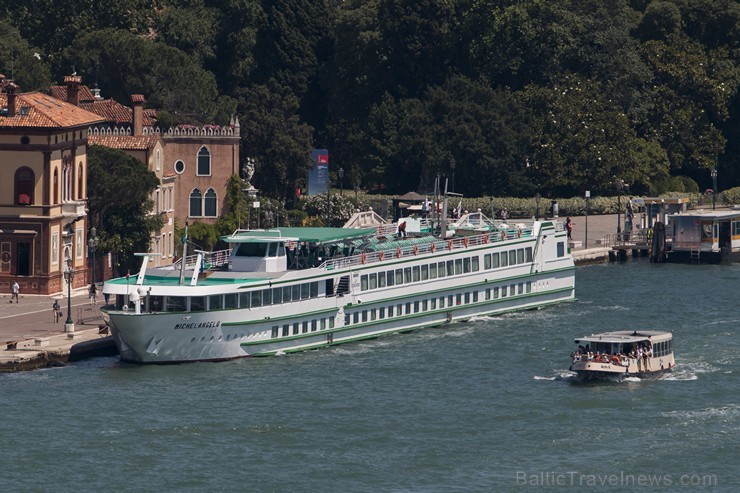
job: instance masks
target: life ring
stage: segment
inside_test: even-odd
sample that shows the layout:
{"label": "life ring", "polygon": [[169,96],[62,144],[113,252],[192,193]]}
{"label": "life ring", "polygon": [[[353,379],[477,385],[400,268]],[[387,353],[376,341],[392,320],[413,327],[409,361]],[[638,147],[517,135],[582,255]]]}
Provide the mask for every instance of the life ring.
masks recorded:
{"label": "life ring", "polygon": [[453,248],[453,244],[452,240],[448,240],[448,246],[449,250],[452,250]]}
{"label": "life ring", "polygon": [[520,228],[518,228],[518,233],[517,231],[518,238],[521,238],[522,234],[522,229]]}
{"label": "life ring", "polygon": [[400,246],[399,248],[398,246],[396,254],[397,258],[401,258],[402,254]]}
{"label": "life ring", "polygon": [[465,237],[463,241],[464,243],[465,248],[468,248],[469,242],[469,241],[468,237]]}
{"label": "life ring", "polygon": [[363,264],[365,264],[367,259],[366,258],[366,253],[363,252],[361,256],[362,265]]}
{"label": "life ring", "polygon": [[483,242],[484,244],[488,244],[489,240],[489,238],[487,233],[486,232],[483,236]]}
{"label": "life ring", "polygon": [[433,253],[434,253],[436,249],[436,245],[435,243],[431,243],[430,247],[430,251]]}
{"label": "life ring", "polygon": [[501,239],[502,241],[506,240],[506,232],[502,230],[501,233]]}
{"label": "life ring", "polygon": [[413,248],[414,254],[414,255],[418,255],[418,246],[416,245],[415,244]]}
{"label": "life ring", "polygon": [[379,259],[381,262],[384,258],[384,252],[380,251],[381,252],[378,252]]}

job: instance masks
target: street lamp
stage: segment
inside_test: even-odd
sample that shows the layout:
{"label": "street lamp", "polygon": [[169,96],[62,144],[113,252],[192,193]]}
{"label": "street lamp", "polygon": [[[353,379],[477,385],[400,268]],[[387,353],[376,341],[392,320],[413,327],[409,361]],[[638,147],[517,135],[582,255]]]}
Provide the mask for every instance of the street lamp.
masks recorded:
{"label": "street lamp", "polygon": [[712,209],[715,210],[716,206],[717,181],[717,170],[718,169],[714,168],[711,171],[711,176],[713,181],[712,202]]}
{"label": "street lamp", "polygon": [[90,251],[92,255],[92,272],[91,270],[92,278],[92,283],[94,286],[96,282],[95,273],[95,252],[97,247],[99,243],[99,239],[96,233],[97,233],[96,228],[93,226],[90,231],[90,234],[88,242],[88,246]]}
{"label": "street lamp", "polygon": [[536,210],[536,215],[535,219],[537,220],[539,219],[540,211],[540,202],[541,196],[539,192],[535,194]]}
{"label": "street lamp", "polygon": [[338,173],[340,180],[340,196],[343,196],[343,181],[344,171],[342,167],[340,167],[338,171]]}
{"label": "street lamp", "polygon": [[621,179],[616,179],[615,183],[618,193],[618,197],[617,220],[617,240],[619,240],[621,236],[622,230],[620,213],[621,215],[621,194],[624,189],[628,189],[630,187]]}
{"label": "street lamp", "polygon": [[64,278],[67,283],[68,291],[67,316],[65,323],[65,331],[70,333],[74,332],[74,324],[71,315],[71,287],[75,272],[71,264],[72,260],[68,257],[66,260],[68,265],[64,271]]}
{"label": "street lamp", "polygon": [[588,248],[588,219],[589,207],[590,191],[588,190],[586,191],[585,192],[585,200],[586,204],[585,213],[585,240],[584,244],[586,249]]}
{"label": "street lamp", "polygon": [[456,161],[454,157],[450,158],[450,165],[452,176],[452,180],[451,184],[452,192],[455,192],[455,175]]}

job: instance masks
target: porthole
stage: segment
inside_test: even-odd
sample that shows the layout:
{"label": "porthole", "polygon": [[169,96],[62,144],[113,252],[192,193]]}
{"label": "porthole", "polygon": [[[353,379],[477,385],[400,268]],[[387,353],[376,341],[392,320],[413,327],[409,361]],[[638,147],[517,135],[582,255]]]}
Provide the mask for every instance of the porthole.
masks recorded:
{"label": "porthole", "polygon": [[214,336],[211,336],[209,340],[209,342],[213,342],[214,338]]}
{"label": "porthole", "polygon": [[182,174],[185,170],[185,163],[181,160],[177,160],[174,165],[174,169],[177,174]]}

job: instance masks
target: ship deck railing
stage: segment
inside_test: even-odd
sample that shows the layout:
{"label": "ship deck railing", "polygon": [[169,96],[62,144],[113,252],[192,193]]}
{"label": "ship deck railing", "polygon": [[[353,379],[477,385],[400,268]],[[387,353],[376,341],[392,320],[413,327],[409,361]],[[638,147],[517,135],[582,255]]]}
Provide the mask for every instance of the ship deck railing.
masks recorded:
{"label": "ship deck railing", "polygon": [[[203,265],[204,269],[212,269],[222,267],[226,265],[230,262],[231,249],[227,249],[210,252],[204,254]],[[196,265],[198,254],[186,256],[185,259],[185,270],[193,270]],[[183,259],[179,259],[173,263],[173,268],[176,270],[180,269]]]}

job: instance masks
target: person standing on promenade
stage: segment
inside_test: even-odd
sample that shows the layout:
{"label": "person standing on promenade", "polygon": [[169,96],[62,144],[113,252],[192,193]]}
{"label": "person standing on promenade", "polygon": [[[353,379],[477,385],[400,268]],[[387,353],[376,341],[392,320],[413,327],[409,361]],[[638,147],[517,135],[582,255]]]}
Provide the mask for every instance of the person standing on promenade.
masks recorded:
{"label": "person standing on promenade", "polygon": [[60,307],[58,300],[54,300],[53,307],[52,305],[54,320],[55,323],[58,323],[60,318],[61,318]]}
{"label": "person standing on promenade", "polygon": [[572,234],[573,224],[570,218],[568,216],[565,223],[565,227],[567,232],[567,238],[568,240],[572,240]]}
{"label": "person standing on promenade", "polygon": [[19,284],[15,280],[11,288],[11,298],[10,303],[12,303],[15,297],[16,303],[19,303],[19,288],[20,290]]}
{"label": "person standing on promenade", "polygon": [[90,285],[89,291],[90,305],[97,305],[97,288],[95,284],[94,283]]}

